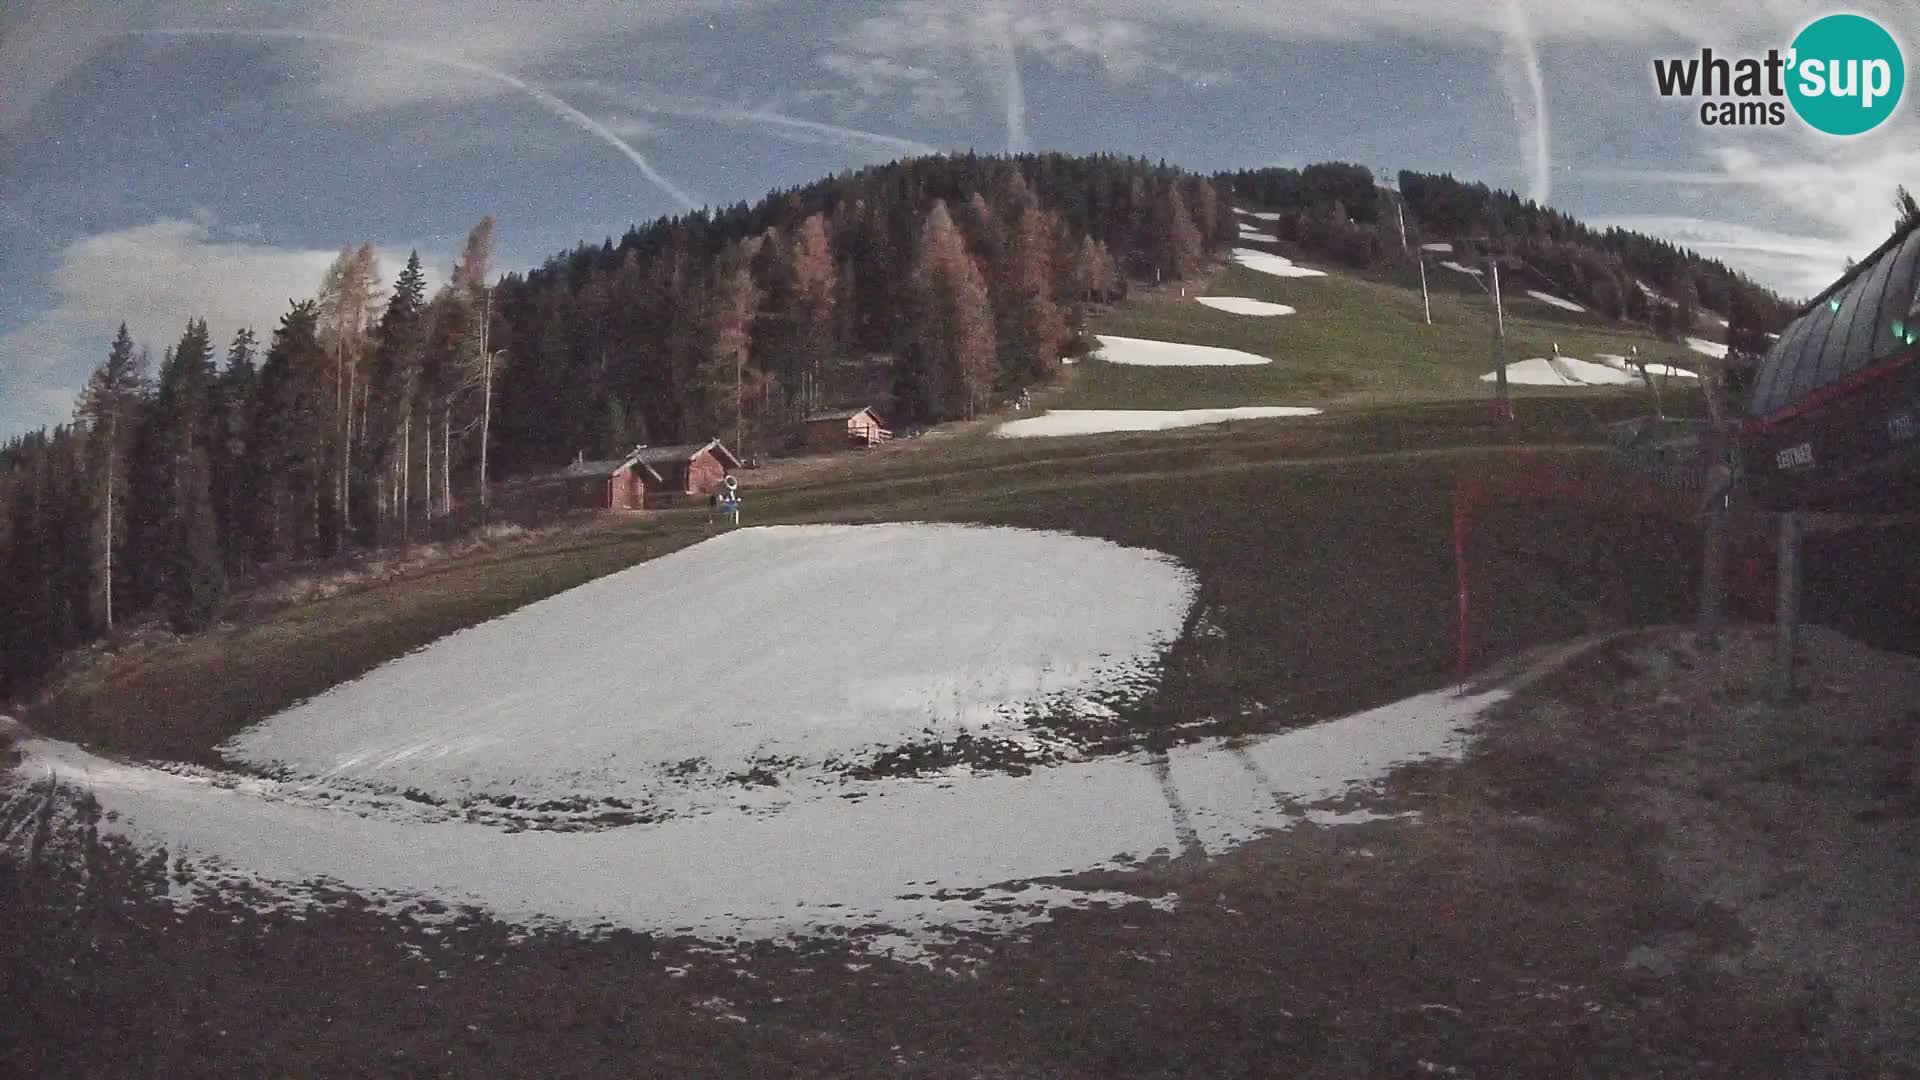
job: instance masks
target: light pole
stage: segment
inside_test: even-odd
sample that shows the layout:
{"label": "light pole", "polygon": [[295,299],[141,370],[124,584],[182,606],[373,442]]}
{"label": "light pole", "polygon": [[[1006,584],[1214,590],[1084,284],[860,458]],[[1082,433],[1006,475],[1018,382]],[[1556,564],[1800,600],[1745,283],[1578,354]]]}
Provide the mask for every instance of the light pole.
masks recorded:
{"label": "light pole", "polygon": [[1450,243],[1437,242],[1421,244],[1418,262],[1423,303],[1424,320],[1427,325],[1432,325],[1430,300],[1425,269],[1425,256],[1427,252],[1442,253],[1450,253],[1454,250]]}

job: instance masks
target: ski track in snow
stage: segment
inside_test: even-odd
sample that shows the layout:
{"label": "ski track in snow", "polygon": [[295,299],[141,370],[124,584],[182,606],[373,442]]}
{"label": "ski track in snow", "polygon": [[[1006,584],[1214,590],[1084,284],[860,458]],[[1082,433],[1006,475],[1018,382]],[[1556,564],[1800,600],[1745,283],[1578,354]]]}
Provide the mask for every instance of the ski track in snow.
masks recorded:
{"label": "ski track in snow", "polygon": [[1278,406],[1179,410],[1052,410],[1035,417],[1002,423],[994,432],[997,437],[1008,438],[1073,436],[1111,432],[1156,431],[1229,422],[1239,420],[1310,416],[1321,413],[1318,408]]}
{"label": "ski track in snow", "polygon": [[1061,877],[1129,867],[1188,848],[1219,855],[1271,829],[1360,822],[1380,815],[1327,807],[1367,789],[1399,764],[1460,756],[1479,715],[1506,692],[1469,695],[1443,690],[1303,729],[1231,743],[1216,739],[1176,748],[1164,756],[1136,753],[1040,768],[1027,775],[962,772],[931,778],[865,781],[836,794],[769,795],[741,806],[654,823],[587,832],[509,831],[464,821],[433,823],[351,813],[275,796],[272,782],[226,786],[217,774],[194,775],[108,761],[69,744],[33,738],[20,744],[28,778],[48,775],[93,794],[111,817],[100,826],[188,866],[194,882],[176,887],[176,903],[190,904],[231,884],[266,893],[267,908],[296,909],[314,898],[313,883],[352,891],[389,910],[422,917],[420,904],[477,908],[513,925],[563,927],[586,933],[619,928],[721,941],[849,934],[856,944],[908,958],[966,931],[1014,932],[1067,908],[1172,902],[1059,882]]}

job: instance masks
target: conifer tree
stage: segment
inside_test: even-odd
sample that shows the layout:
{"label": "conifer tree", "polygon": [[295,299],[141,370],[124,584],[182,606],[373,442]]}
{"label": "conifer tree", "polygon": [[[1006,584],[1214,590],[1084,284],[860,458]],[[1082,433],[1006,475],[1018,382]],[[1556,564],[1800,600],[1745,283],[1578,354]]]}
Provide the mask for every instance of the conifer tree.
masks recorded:
{"label": "conifer tree", "polygon": [[110,632],[114,625],[114,586],[117,564],[123,562],[126,527],[127,451],[146,386],[146,377],[124,321],[119,328],[106,360],[93,372],[79,402],[78,417],[88,428],[92,459],[90,473],[94,483],[93,536],[89,546],[94,555],[92,618],[101,632]]}
{"label": "conifer tree", "polygon": [[898,392],[912,414],[935,419],[972,417],[985,402],[991,386],[996,355],[992,312],[983,276],[967,250],[944,202],[937,199],[925,217],[912,276],[913,318],[896,377]]}

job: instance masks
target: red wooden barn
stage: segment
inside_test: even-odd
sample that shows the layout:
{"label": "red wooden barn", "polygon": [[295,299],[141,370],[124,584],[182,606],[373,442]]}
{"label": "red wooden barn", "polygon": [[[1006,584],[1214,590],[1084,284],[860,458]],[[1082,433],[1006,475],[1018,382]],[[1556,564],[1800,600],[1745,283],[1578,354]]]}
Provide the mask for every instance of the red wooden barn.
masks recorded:
{"label": "red wooden barn", "polygon": [[643,466],[657,481],[650,480],[645,494],[652,501],[671,501],[676,497],[711,494],[722,488],[726,477],[742,466],[737,457],[716,438],[703,443],[637,448],[632,456],[635,466]]}
{"label": "red wooden barn", "polygon": [[561,471],[504,484],[500,492],[504,504],[535,514],[569,510],[634,510],[671,503],[687,497],[712,493],[723,487],[726,476],[741,466],[736,456],[716,439],[705,443],[657,447],[640,446],[619,459],[587,460],[583,454]]}
{"label": "red wooden barn", "polygon": [[666,485],[665,479],[639,458],[640,452],[638,448],[621,459],[586,460],[583,455],[561,472],[535,481],[539,487],[557,489],[563,493],[559,499],[567,508],[609,510],[639,509],[645,506],[648,494]]}

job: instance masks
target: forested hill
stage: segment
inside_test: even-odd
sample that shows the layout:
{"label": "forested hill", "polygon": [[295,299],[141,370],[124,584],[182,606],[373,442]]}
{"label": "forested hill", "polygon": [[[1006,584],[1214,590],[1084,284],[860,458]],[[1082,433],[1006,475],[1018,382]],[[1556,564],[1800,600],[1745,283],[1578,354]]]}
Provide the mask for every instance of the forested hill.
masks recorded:
{"label": "forested hill", "polygon": [[[797,417],[855,391],[877,391],[890,420],[907,423],[950,419],[1053,373],[1063,333],[1084,302],[1123,293],[1123,277],[1176,279],[1192,272],[1203,254],[1238,235],[1221,195],[1209,180],[1136,159],[1050,155],[993,158],[970,155],[913,159],[848,173],[713,213],[658,220],[613,241],[563,254],[527,276],[508,275],[497,288],[505,341],[515,361],[500,386],[500,462],[516,470],[617,446],[739,432],[749,451],[784,441]],[[854,379],[842,361],[887,356],[879,386]],[[736,379],[735,358],[743,358],[745,379]]]}
{"label": "forested hill", "polygon": [[[264,343],[245,331],[220,350],[197,319],[157,361],[136,349],[124,327],[85,390],[74,421],[0,446],[0,693],[38,675],[61,652],[154,611],[190,630],[217,617],[229,582],[267,567],[453,532],[473,522],[490,483],[625,449],[721,436],[748,455],[780,451],[808,412],[835,405],[874,404],[897,426],[966,417],[1055,374],[1087,305],[1123,298],[1131,281],[1176,280],[1194,274],[1238,238],[1231,202],[1279,212],[1278,232],[1312,257],[1386,272],[1405,259],[1392,195],[1361,167],[1337,164],[1204,177],[1133,157],[921,157],[846,173],[739,206],[657,220],[600,245],[583,245],[526,274],[494,274],[492,218],[475,227],[446,287],[429,296],[416,259],[387,291],[370,245],[344,248],[312,299],[295,304]],[[1517,253],[1598,311],[1680,329],[1666,304],[1648,304],[1639,284],[1729,312],[1756,328],[1778,318],[1779,300],[1718,264],[1642,236],[1593,232],[1554,212],[1450,178],[1402,174],[1406,225],[1413,238],[1447,239]]]}

